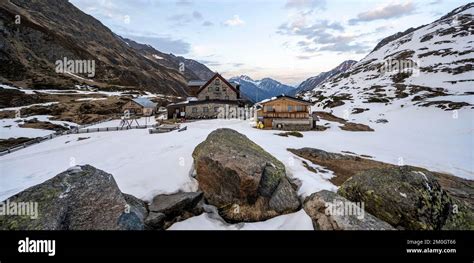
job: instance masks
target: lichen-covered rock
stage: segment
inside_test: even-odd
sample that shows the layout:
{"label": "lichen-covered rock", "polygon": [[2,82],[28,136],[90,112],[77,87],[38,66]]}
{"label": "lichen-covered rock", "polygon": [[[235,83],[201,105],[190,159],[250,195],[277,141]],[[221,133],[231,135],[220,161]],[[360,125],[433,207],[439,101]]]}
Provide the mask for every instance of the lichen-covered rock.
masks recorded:
{"label": "lichen-covered rock", "polygon": [[149,206],[149,211],[157,213],[162,213],[169,217],[176,216],[180,214],[185,210],[191,211],[199,202],[202,198],[203,194],[202,192],[181,192],[173,194],[164,194],[155,196]]}
{"label": "lichen-covered rock", "polygon": [[150,212],[148,216],[145,220],[145,229],[150,230],[162,230],[164,227],[165,222],[166,218],[166,215],[162,213]]}
{"label": "lichen-covered rock", "polygon": [[173,223],[184,220],[190,217],[198,215],[203,212],[202,204],[203,194],[202,192],[179,192],[172,194],[163,194],[155,196],[152,201],[148,206],[150,213],[145,221],[146,229],[160,230],[165,229],[172,225]]}
{"label": "lichen-covered rock", "polygon": [[295,188],[286,177],[285,167],[281,162],[245,136],[231,129],[218,129],[209,134],[206,140],[197,146],[193,152],[193,156],[197,174],[196,178],[199,183],[199,189],[204,192],[204,196],[209,203],[219,208],[221,216],[226,220],[235,222],[248,221],[261,221],[278,215],[296,211],[300,206],[300,202],[297,196]]}
{"label": "lichen-covered rock", "polygon": [[288,210],[296,210],[300,207],[300,202],[298,196],[293,193],[295,193],[293,187],[288,180],[281,180],[280,184],[277,187],[273,193],[269,201],[269,205],[270,209],[274,210],[278,213],[284,213]]}
{"label": "lichen-covered rock", "polygon": [[340,195],[354,202],[364,202],[366,211],[399,229],[417,230],[422,229],[432,230],[447,229],[474,229],[473,210],[458,201],[453,199],[440,185],[433,175],[428,170],[407,166],[375,169],[363,171],[350,178],[342,184],[338,191]]}
{"label": "lichen-covered rock", "polygon": [[457,200],[453,198],[452,209],[450,210],[450,214],[448,218],[442,228],[444,230],[474,230],[474,212],[471,207],[467,204],[460,200]]}
{"label": "lichen-covered rock", "polygon": [[7,199],[11,203],[15,204],[33,202],[38,204],[38,217],[11,215],[0,217],[0,229],[9,230],[132,230],[144,229],[143,220],[147,212],[143,202],[131,196],[122,194],[112,175],[88,165],[74,167],[42,183],[27,189]]}
{"label": "lichen-covered rock", "polygon": [[313,227],[317,230],[394,230],[394,228],[387,223],[366,212],[362,204],[355,204],[333,192],[325,190],[322,190],[307,197],[304,202],[304,210],[311,218],[313,222]]}

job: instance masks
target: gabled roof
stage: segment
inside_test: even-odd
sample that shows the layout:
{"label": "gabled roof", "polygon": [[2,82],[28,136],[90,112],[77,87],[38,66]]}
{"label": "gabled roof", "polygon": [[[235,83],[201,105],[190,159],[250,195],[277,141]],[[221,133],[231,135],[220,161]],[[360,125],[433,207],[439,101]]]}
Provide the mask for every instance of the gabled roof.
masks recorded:
{"label": "gabled roof", "polygon": [[154,103],[150,100],[148,98],[142,97],[138,97],[140,98],[136,98],[132,99],[134,102],[144,107],[145,108],[152,108],[156,107],[156,103]]}
{"label": "gabled roof", "polygon": [[220,79],[235,92],[238,94],[239,92],[236,88],[235,86],[230,83],[218,73],[214,73],[216,74],[208,80],[197,92],[197,94],[198,94],[208,86],[214,79],[218,77]]}
{"label": "gabled roof", "polygon": [[262,105],[267,103],[270,102],[281,99],[287,99],[299,102],[304,104],[311,105],[312,103],[305,100],[300,99],[290,96],[283,94],[272,98],[263,100],[257,103]]}

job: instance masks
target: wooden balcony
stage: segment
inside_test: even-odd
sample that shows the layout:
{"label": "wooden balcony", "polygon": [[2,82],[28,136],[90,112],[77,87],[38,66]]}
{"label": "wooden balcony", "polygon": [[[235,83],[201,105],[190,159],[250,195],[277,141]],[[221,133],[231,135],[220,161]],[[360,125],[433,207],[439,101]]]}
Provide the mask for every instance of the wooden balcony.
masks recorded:
{"label": "wooden balcony", "polygon": [[291,118],[296,119],[305,118],[309,118],[310,114],[306,111],[302,111],[296,112],[298,111],[290,112],[283,112],[269,111],[265,111],[267,112],[263,112],[261,116],[267,118]]}

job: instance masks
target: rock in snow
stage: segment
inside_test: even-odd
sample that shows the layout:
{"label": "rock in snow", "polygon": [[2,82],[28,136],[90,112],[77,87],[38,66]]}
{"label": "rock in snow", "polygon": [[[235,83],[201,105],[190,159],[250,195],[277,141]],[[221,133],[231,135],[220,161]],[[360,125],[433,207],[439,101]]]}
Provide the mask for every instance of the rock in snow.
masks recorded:
{"label": "rock in snow", "polygon": [[362,205],[358,205],[330,191],[324,190],[313,194],[305,199],[304,206],[305,212],[312,218],[314,230],[395,230],[389,224],[379,219],[364,211]]}
{"label": "rock in snow", "polygon": [[417,230],[422,229],[434,230],[445,229],[474,229],[474,218],[472,210],[459,201],[455,200],[445,191],[441,187],[438,182],[428,170],[406,166],[391,168],[380,168],[363,171],[350,178],[339,188],[338,193],[353,202],[364,202],[366,211],[399,229]]}
{"label": "rock in snow", "polygon": [[150,212],[161,213],[170,216],[181,214],[183,210],[191,209],[195,207],[202,198],[202,192],[184,192],[180,193],[166,195],[159,195],[154,197],[152,202],[149,207]]}
{"label": "rock in snow", "polygon": [[29,216],[10,215],[0,217],[0,229],[11,230],[140,230],[144,228],[143,220],[147,211],[143,202],[131,196],[123,194],[118,187],[112,175],[88,165],[74,167],[42,183],[27,189],[7,199],[9,203],[34,202],[38,203],[38,218],[34,219]]}
{"label": "rock in snow", "polygon": [[296,211],[300,206],[300,202],[297,196],[295,188],[287,179],[284,165],[281,162],[245,136],[231,129],[218,129],[209,134],[206,140],[195,148],[193,155],[200,190],[204,191],[204,196],[209,203],[219,208],[221,216],[228,221],[238,222],[245,221],[249,222],[265,220],[278,215]]}
{"label": "rock in snow", "polygon": [[155,196],[149,206],[150,213],[148,217],[145,221],[146,229],[160,229],[167,228],[175,222],[184,220],[190,217],[201,214],[203,211],[201,200],[202,202],[203,192],[181,192],[173,194],[164,194]]}

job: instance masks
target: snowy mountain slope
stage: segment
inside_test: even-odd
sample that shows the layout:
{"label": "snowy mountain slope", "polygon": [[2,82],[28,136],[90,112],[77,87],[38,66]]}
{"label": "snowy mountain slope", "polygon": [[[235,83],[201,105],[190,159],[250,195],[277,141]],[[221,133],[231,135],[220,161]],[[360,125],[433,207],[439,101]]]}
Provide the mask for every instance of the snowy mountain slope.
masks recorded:
{"label": "snowy mountain slope", "polygon": [[279,95],[284,94],[291,95],[289,94],[294,94],[295,88],[281,83],[273,79],[269,78],[264,78],[260,80],[254,80],[248,76],[242,74],[241,76],[229,78],[231,79],[229,80],[240,84],[240,89],[244,96],[250,100],[256,102]]}
{"label": "snowy mountain slope", "polygon": [[[409,98],[409,103],[414,105],[430,107],[436,107],[447,110],[452,110],[464,107],[469,108],[474,107],[467,101],[474,93],[474,23],[473,19],[474,7],[472,3],[456,9],[440,19],[430,24],[421,27],[381,45],[363,59],[357,63],[348,71],[320,85],[313,90],[306,93],[305,97],[315,102],[317,106],[324,108],[332,108],[345,105],[346,110],[351,111],[357,108],[371,108],[374,103],[391,104],[400,99]],[[456,101],[450,100],[448,95],[458,96]]]}
{"label": "snowy mountain slope", "polygon": [[340,64],[336,67],[329,71],[320,73],[316,76],[311,77],[302,82],[295,90],[295,94],[299,93],[303,93],[311,90],[318,86],[319,84],[323,83],[333,77],[337,76],[337,75],[345,72],[350,69],[353,65],[357,63],[357,61],[351,60],[346,60]]}

